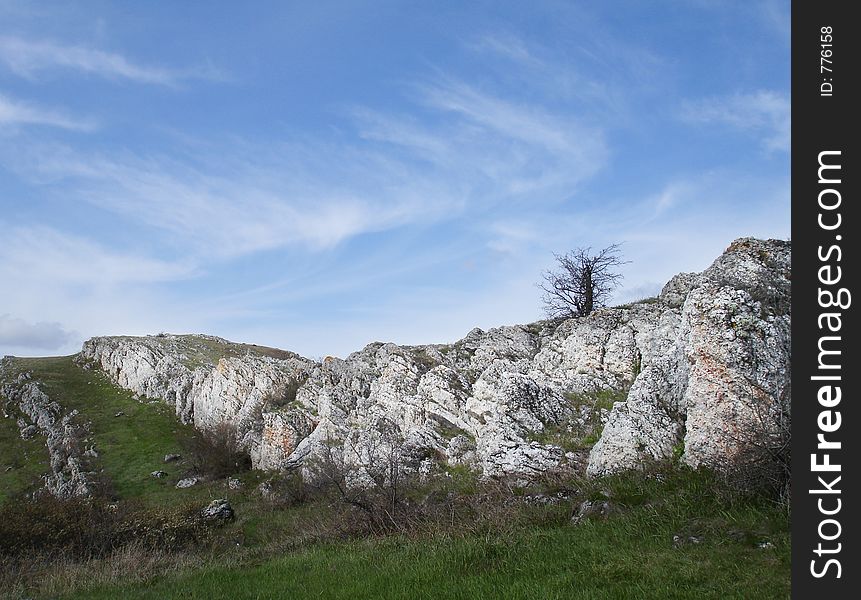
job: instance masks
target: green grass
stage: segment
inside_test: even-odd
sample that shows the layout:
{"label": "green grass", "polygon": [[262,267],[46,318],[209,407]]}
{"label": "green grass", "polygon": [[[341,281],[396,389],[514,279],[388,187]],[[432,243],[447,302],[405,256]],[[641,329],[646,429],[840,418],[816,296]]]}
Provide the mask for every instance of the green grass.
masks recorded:
{"label": "green grass", "polygon": [[[182,463],[163,464],[163,455],[180,451],[184,439],[195,434],[193,428],[178,421],[171,407],[161,402],[152,403],[135,400],[132,393],[113,385],[101,371],[81,369],[70,356],[51,358],[15,358],[12,369],[31,371],[43,390],[67,412],[76,409],[80,411],[79,422],[90,422],[90,443],[94,443],[100,456],[95,462],[98,468],[103,468],[113,484],[114,491],[120,498],[139,498],[156,504],[182,494],[186,498],[204,494],[200,487],[177,491],[173,486],[185,473]],[[149,474],[156,470],[165,470],[170,476],[156,480]],[[44,437],[37,436],[31,441],[44,448]],[[0,448],[10,448],[3,437]],[[123,411],[123,416],[114,416]]]}
{"label": "green grass", "polygon": [[[318,544],[266,560],[227,566],[229,559],[203,569],[187,570],[133,584],[102,586],[68,596],[78,598],[351,598],[502,598],[521,599],[714,598],[789,598],[790,554],[788,524],[780,512],[762,505],[744,504],[720,508],[716,505],[697,508],[676,497],[680,504],[641,504],[609,519],[588,521],[578,526],[563,525],[458,537],[442,535],[414,538],[400,536]],[[700,535],[702,543],[673,544],[673,535]],[[758,541],[771,540],[773,548],[758,549]],[[662,486],[658,484],[635,498],[636,502]]]}
{"label": "green grass", "polygon": [[585,426],[573,427],[571,423],[566,422],[558,423],[546,423],[541,431],[527,433],[527,439],[545,445],[551,445],[559,447],[568,452],[574,452],[592,447],[599,439],[603,428],[600,420],[601,410],[610,410],[615,403],[626,399],[628,391],[626,387],[621,389],[605,389],[581,393],[571,392],[565,393],[564,398],[576,412],[584,406],[590,408],[590,415]]}
{"label": "green grass", "polygon": [[[78,408],[82,420],[91,421],[91,437],[101,455],[96,464],[112,479],[118,497],[171,507],[227,496],[236,511],[236,520],[214,531],[211,545],[162,556],[143,554],[126,564],[112,555],[90,563],[70,563],[26,583],[24,597],[105,598],[421,598],[600,599],[635,598],[789,598],[790,537],[788,515],[764,499],[723,499],[719,482],[708,474],[667,466],[661,477],[630,474],[595,480],[556,481],[533,491],[578,490],[568,504],[556,506],[524,506],[520,513],[455,514],[441,522],[406,535],[342,540],[336,528],[326,528],[327,518],[336,524],[343,505],[325,498],[286,508],[265,502],[253,490],[271,475],[253,470],[239,474],[245,489],[229,491],[224,481],[206,482],[185,491],[173,488],[185,468],[182,463],[162,464],[164,453],[178,452],[194,430],[178,422],[170,406],[137,402],[131,393],[113,386],[100,371],[80,369],[70,357],[13,360],[14,370],[27,370],[66,411]],[[0,499],[21,489],[47,468],[43,437],[21,441],[13,418],[0,420]],[[449,478],[438,496],[483,494],[482,488],[467,467],[448,467]],[[609,518],[588,520],[574,527],[567,520],[583,499],[611,502],[614,511]],[[572,403],[589,402],[590,406],[609,408],[618,398],[609,392],[568,397]],[[165,470],[170,476],[159,481],[150,477],[150,471]],[[18,465],[7,473],[2,472],[6,463]],[[757,547],[765,540],[773,544],[767,550]],[[693,535],[702,543],[685,542]]]}
{"label": "green grass", "polygon": [[48,453],[43,436],[35,436],[28,440],[21,439],[16,420],[19,414],[13,410],[12,418],[0,418],[0,506],[8,498],[26,491],[35,485],[41,475],[49,471]]}

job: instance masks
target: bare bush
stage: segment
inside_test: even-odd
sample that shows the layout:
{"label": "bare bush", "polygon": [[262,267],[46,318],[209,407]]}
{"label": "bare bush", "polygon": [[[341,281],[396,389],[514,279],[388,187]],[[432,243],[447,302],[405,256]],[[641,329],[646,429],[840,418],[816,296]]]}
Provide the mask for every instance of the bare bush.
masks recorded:
{"label": "bare bush", "polygon": [[408,493],[414,489],[417,477],[414,470],[407,467],[407,456],[403,438],[393,424],[381,420],[357,450],[352,447],[346,448],[344,443],[329,439],[323,444],[321,452],[309,464],[309,468],[318,487],[325,486],[342,502],[358,510],[364,515],[367,527],[372,532],[377,533],[404,530],[414,511]]}
{"label": "bare bush", "polygon": [[201,507],[195,505],[168,507],[149,507],[133,502],[112,503],[99,498],[76,498],[60,499],[48,494],[4,505],[4,518],[0,520],[0,556],[15,558],[37,555],[48,556],[59,555],[82,558],[103,556],[117,548],[133,543],[169,550],[185,547],[199,541],[205,536],[207,529],[197,516]]}
{"label": "bare bush", "polygon": [[738,425],[732,436],[736,451],[716,467],[732,487],[740,492],[762,494],[773,498],[788,509],[790,500],[791,470],[791,414],[789,410],[790,389],[788,385],[777,398],[761,395],[744,403],[749,417]]}
{"label": "bare bush", "polygon": [[249,455],[239,442],[236,427],[230,423],[222,422],[212,429],[200,432],[185,442],[185,452],[189,459],[191,465],[196,473],[212,478],[222,478],[251,468],[251,459]]}

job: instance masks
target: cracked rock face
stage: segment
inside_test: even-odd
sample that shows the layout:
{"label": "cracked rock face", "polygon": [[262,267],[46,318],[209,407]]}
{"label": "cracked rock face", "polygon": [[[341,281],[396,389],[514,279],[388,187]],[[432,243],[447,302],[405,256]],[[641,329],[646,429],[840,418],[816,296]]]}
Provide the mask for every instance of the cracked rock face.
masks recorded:
{"label": "cracked rock face", "polygon": [[672,281],[664,290],[676,302],[682,289],[689,288],[682,306],[680,324],[671,348],[660,361],[644,369],[635,382],[626,402],[615,404],[603,434],[591,453],[587,472],[594,475],[640,467],[649,459],[667,458],[680,446],[683,460],[691,466],[727,467],[748,444],[779,433],[781,418],[790,409],[790,242],[737,239],[704,273]]}
{"label": "cracked rock face", "polygon": [[704,273],[676,275],[657,298],[626,306],[598,310],[588,317],[471,331],[464,338],[450,345],[408,346],[373,343],[343,359],[328,357],[318,363],[288,352],[232,343],[209,336],[104,337],[86,341],[80,357],[83,364],[100,366],[117,384],[140,395],[170,402],[182,420],[208,430],[225,421],[234,425],[256,468],[277,469],[305,465],[336,449],[339,459],[362,476],[370,463],[395,450],[409,468],[425,469],[429,460],[468,465],[488,475],[531,475],[555,469],[584,467],[582,454],[567,452],[550,439],[549,432],[565,431],[583,419],[583,394],[631,388],[626,401],[614,404],[601,437],[589,455],[588,473],[601,474],[642,466],[644,461],[672,456],[682,445],[684,460],[693,465],[717,463],[736,452],[733,432],[750,429],[752,420],[788,402],[789,352],[789,242],[738,239]]}

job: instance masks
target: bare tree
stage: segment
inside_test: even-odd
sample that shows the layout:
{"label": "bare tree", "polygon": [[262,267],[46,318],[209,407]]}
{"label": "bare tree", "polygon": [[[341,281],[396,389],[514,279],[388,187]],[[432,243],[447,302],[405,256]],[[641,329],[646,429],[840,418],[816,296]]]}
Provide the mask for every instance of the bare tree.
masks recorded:
{"label": "bare tree", "polygon": [[618,267],[630,261],[621,260],[619,244],[613,244],[593,254],[591,247],[578,248],[563,255],[554,255],[559,265],[559,270],[543,272],[544,281],[538,284],[544,292],[543,299],[545,310],[549,317],[558,318],[589,315],[595,308],[603,306],[622,278],[621,274],[616,271]]}

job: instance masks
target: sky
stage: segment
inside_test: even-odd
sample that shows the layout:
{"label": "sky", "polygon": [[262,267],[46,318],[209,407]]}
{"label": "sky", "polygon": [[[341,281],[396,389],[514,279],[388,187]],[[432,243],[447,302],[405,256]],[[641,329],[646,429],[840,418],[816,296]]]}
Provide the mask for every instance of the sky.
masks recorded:
{"label": "sky", "polygon": [[541,272],[554,267],[554,253],[621,242],[626,263],[615,303],[653,296],[677,272],[703,270],[738,236],[789,238],[790,44],[789,1],[613,0],[598,2],[408,1],[218,2],[0,2],[0,355],[71,355],[91,336],[197,332],[292,350],[309,357],[344,356],[375,340],[409,344],[453,342],[472,330],[541,319]]}

